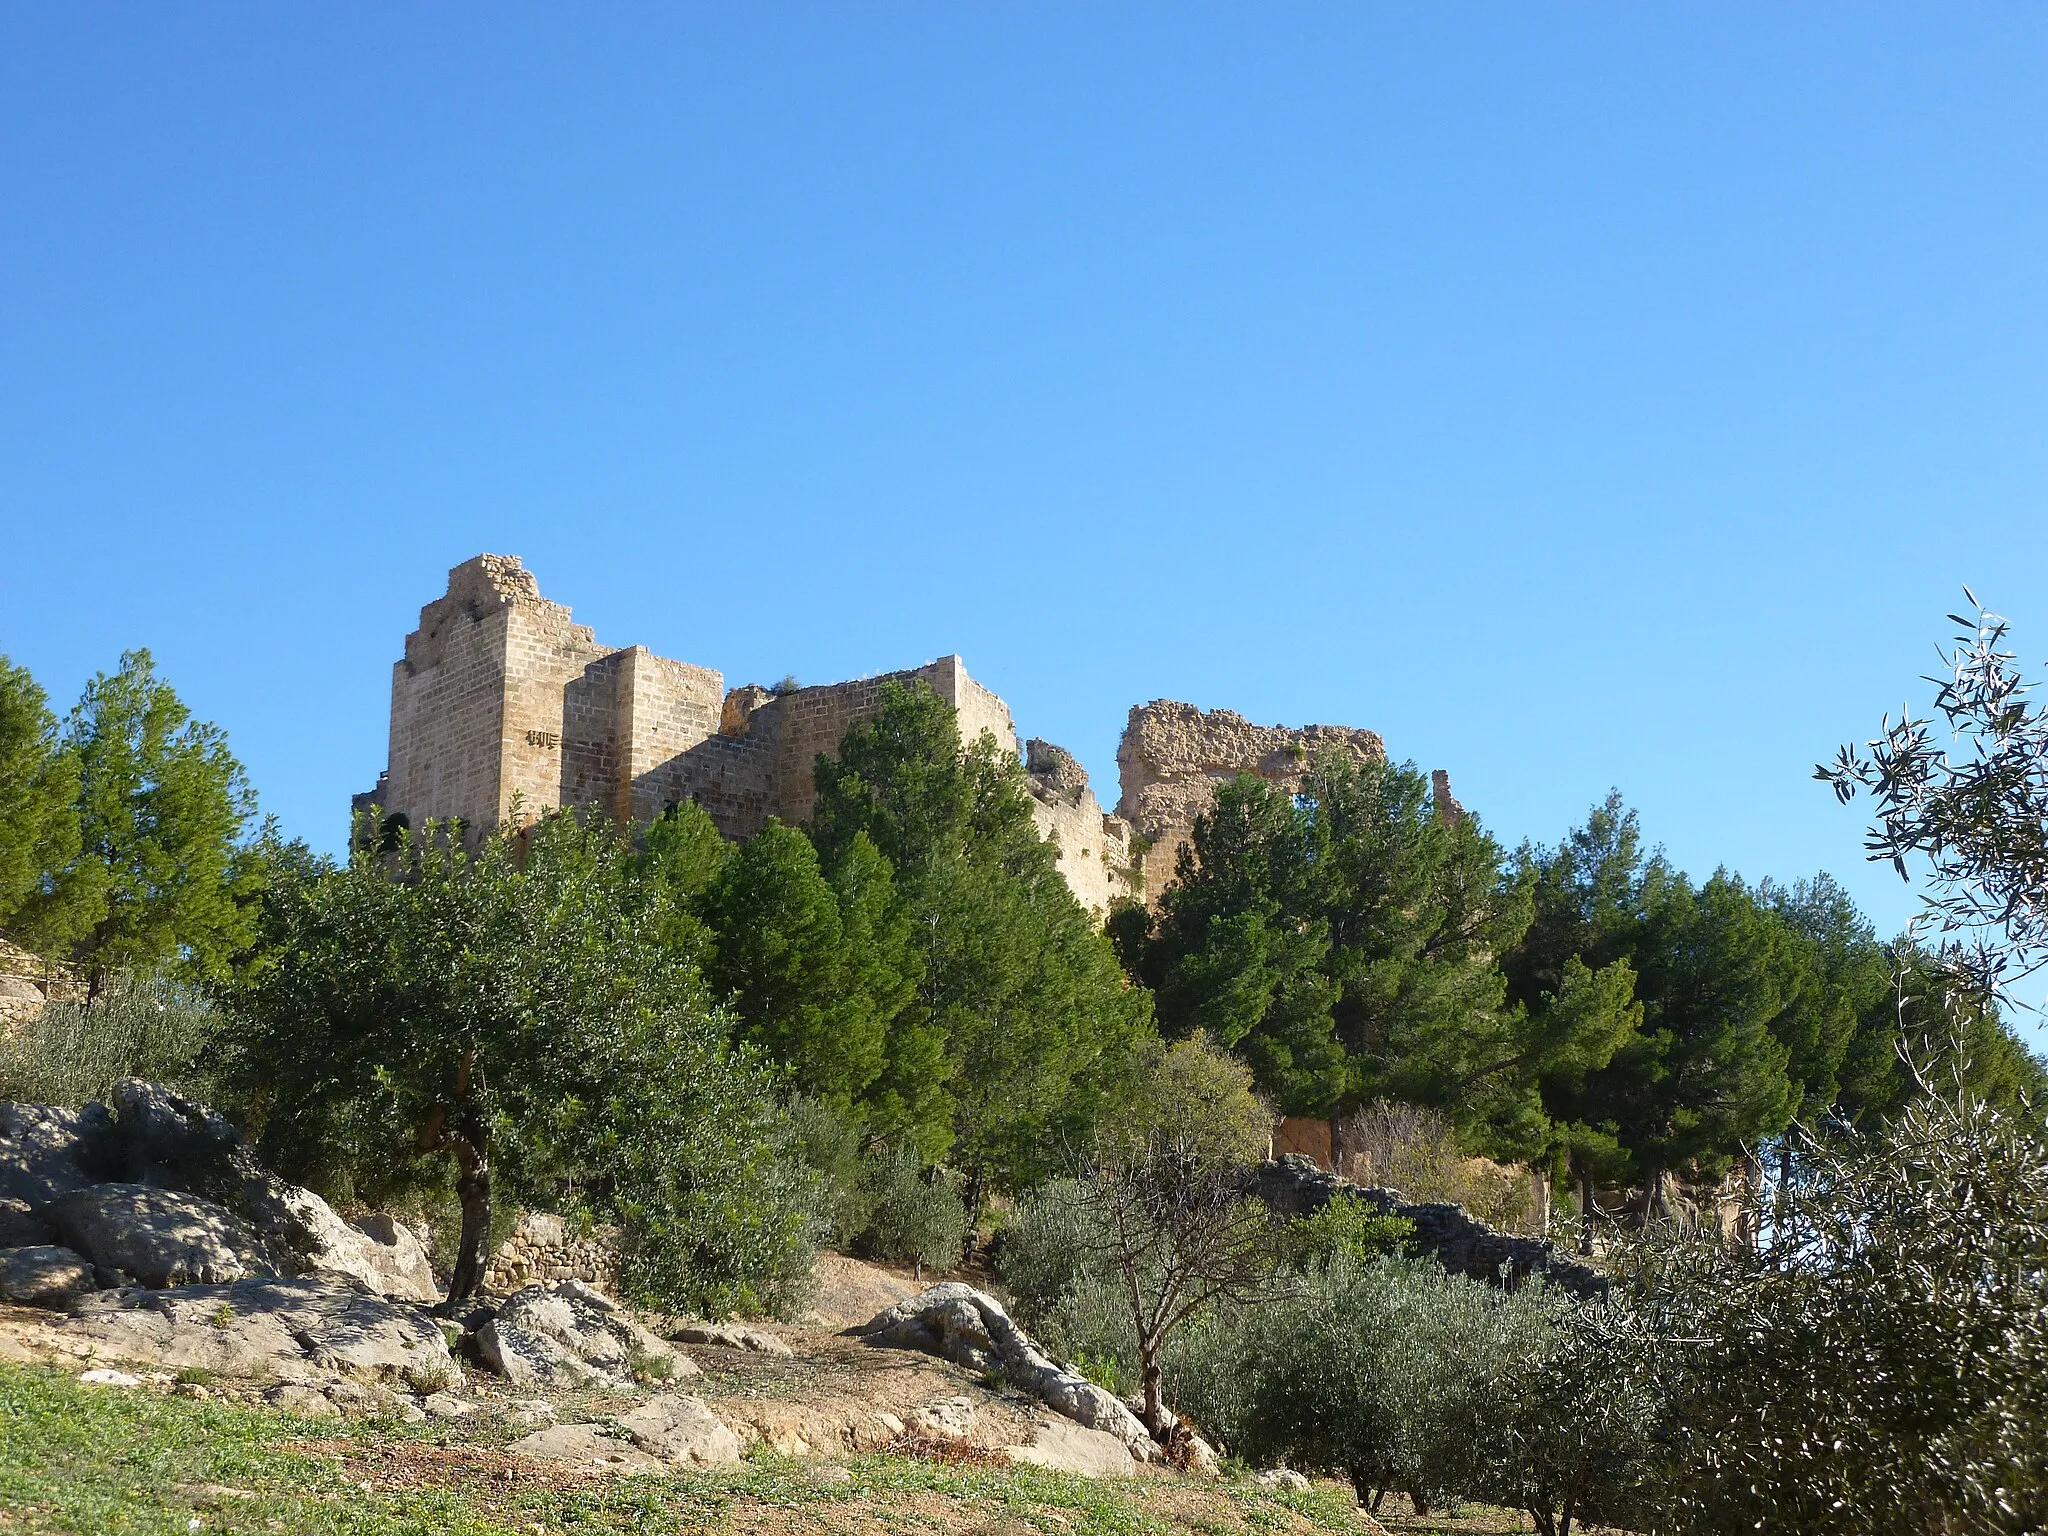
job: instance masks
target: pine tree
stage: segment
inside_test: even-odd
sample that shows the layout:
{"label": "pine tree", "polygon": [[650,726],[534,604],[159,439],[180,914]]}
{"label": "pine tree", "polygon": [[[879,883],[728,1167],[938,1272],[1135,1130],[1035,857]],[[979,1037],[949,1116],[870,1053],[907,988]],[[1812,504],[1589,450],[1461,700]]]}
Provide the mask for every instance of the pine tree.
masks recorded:
{"label": "pine tree", "polygon": [[[72,937],[67,915],[51,902],[54,876],[74,861],[80,844],[77,759],[61,747],[56,719],[46,705],[46,696],[27,671],[0,655],[0,930],[12,933],[31,947],[53,946]],[[38,905],[42,922],[33,921]]]}

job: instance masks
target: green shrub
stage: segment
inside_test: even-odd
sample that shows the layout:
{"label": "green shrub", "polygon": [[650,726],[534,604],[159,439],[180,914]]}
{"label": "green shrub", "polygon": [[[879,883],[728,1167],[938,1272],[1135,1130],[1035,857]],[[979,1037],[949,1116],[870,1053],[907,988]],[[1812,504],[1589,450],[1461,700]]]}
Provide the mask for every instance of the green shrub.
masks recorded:
{"label": "green shrub", "polygon": [[1286,1245],[1291,1261],[1305,1267],[1326,1267],[1339,1259],[1357,1262],[1404,1252],[1415,1230],[1411,1219],[1380,1212],[1361,1199],[1332,1199],[1310,1214],[1289,1224]]}
{"label": "green shrub", "polygon": [[924,1171],[914,1150],[904,1148],[881,1151],[868,1160],[868,1188],[873,1200],[871,1216],[858,1245],[872,1257],[912,1263],[921,1278],[924,1268],[951,1269],[960,1262],[968,1226],[966,1205],[941,1170]]}
{"label": "green shrub", "polygon": [[1345,1476],[1368,1508],[1376,1509],[1388,1490],[1403,1489],[1424,1506],[1461,1492],[1470,1479],[1471,1447],[1485,1440],[1486,1385],[1496,1374],[1547,1350],[1564,1302],[1534,1286],[1511,1293],[1448,1274],[1429,1260],[1344,1258],[1282,1279],[1261,1305],[1220,1311],[1190,1333],[1172,1364],[1170,1378],[1180,1409],[1246,1459]]}
{"label": "green shrub", "polygon": [[0,1038],[0,1100],[75,1106],[94,1100],[105,1101],[115,1083],[131,1076],[163,1083],[220,1108],[218,1076],[225,1031],[223,1019],[205,997],[191,987],[162,977],[114,977],[93,1005],[50,1002],[14,1032]]}
{"label": "green shrub", "polygon": [[845,1248],[867,1229],[874,1215],[877,1191],[862,1149],[863,1136],[857,1120],[841,1107],[815,1097],[795,1096],[785,1110],[791,1146],[817,1177],[814,1236],[820,1243],[837,1248]]}

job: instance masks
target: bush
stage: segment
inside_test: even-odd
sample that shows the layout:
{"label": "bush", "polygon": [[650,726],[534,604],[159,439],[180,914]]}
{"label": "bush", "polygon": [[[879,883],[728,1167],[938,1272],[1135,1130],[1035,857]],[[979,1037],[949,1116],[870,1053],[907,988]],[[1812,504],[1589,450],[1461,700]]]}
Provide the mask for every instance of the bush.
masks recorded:
{"label": "bush", "polygon": [[217,1077],[224,1034],[224,1021],[206,998],[191,987],[160,977],[114,977],[94,1005],[50,1002],[13,1033],[0,1038],[0,1099],[69,1106],[108,1099],[113,1084],[127,1077],[149,1078],[220,1108]]}
{"label": "bush", "polygon": [[1520,1231],[1533,1219],[1530,1183],[1524,1171],[1466,1155],[1449,1120],[1433,1108],[1378,1099],[1345,1116],[1338,1129],[1348,1174],[1362,1182],[1397,1189],[1412,1203],[1454,1203],[1499,1230]]}
{"label": "bush", "polygon": [[1647,1327],[1667,1341],[1671,1447],[1657,1496],[1681,1530],[1718,1533],[1778,1527],[1811,1536],[1869,1536],[1888,1531],[2015,1533],[2048,1527],[2048,1138],[2036,1123],[1961,1097],[1923,1099],[1882,1131],[1804,1146],[1791,1188],[1776,1192],[1757,1210],[1768,1239],[1756,1254],[1695,1241],[1652,1252],[1634,1295]]}
{"label": "bush", "polygon": [[968,1227],[967,1207],[941,1170],[925,1171],[913,1149],[883,1150],[868,1161],[868,1187],[873,1209],[859,1246],[872,1257],[912,1263],[920,1279],[925,1268],[951,1269],[960,1263]]}
{"label": "bush", "polygon": [[1341,1260],[1356,1263],[1403,1252],[1414,1233],[1414,1223],[1407,1218],[1380,1212],[1358,1198],[1331,1199],[1315,1211],[1290,1223],[1284,1243],[1291,1261],[1304,1268],[1324,1268]]}
{"label": "bush", "polygon": [[817,1176],[814,1235],[819,1243],[840,1249],[849,1245],[867,1229],[874,1215],[877,1192],[868,1162],[862,1155],[863,1134],[855,1118],[837,1105],[821,1099],[801,1095],[791,1100],[785,1110],[790,1143],[805,1165]]}
{"label": "bush", "polygon": [[1169,1372],[1182,1408],[1244,1458],[1345,1476],[1365,1506],[1376,1510],[1389,1489],[1405,1489],[1421,1509],[1470,1485],[1472,1448],[1487,1441],[1490,1382],[1500,1373],[1542,1356],[1550,1347],[1556,1320],[1567,1303],[1535,1286],[1511,1293],[1448,1274],[1429,1260],[1342,1258],[1281,1281],[1284,1291],[1257,1307],[1221,1312],[1189,1334]]}

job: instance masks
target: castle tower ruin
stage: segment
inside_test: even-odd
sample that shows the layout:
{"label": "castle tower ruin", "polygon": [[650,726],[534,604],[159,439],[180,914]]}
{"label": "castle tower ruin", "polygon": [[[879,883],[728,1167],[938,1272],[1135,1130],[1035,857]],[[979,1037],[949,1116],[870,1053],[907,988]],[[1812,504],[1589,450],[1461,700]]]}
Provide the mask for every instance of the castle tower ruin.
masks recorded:
{"label": "castle tower ruin", "polygon": [[[969,676],[958,655],[882,676],[782,693],[750,685],[727,692],[718,671],[652,655],[645,647],[607,648],[562,605],[546,600],[518,557],[484,554],[450,570],[447,593],[427,605],[393,670],[388,767],[373,791],[354,797],[359,812],[373,803],[412,826],[455,819],[476,832],[563,805],[597,807],[622,821],[650,821],[668,807],[696,800],[729,839],[749,838],[772,816],[796,824],[812,813],[815,756],[834,753],[847,730],[880,712],[884,683],[922,681],[955,709],[964,743],[989,733],[1005,751],[1018,751],[1014,723],[1005,701]],[[1124,891],[1130,859],[1129,828],[1103,812],[1077,762],[1061,749],[1035,741],[1027,781],[1040,834],[1058,844],[1060,869],[1079,899],[1100,914]]]}

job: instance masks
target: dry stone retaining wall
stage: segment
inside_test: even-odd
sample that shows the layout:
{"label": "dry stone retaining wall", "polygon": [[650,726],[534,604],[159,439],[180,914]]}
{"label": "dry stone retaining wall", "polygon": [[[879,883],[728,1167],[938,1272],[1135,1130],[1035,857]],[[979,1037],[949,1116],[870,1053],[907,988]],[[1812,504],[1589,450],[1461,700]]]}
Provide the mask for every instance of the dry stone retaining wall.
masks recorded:
{"label": "dry stone retaining wall", "polygon": [[606,1294],[616,1294],[618,1283],[617,1230],[600,1226],[587,1233],[577,1232],[560,1216],[549,1213],[524,1212],[509,1236],[493,1251],[484,1280],[491,1289],[510,1291],[533,1285],[579,1280]]}

